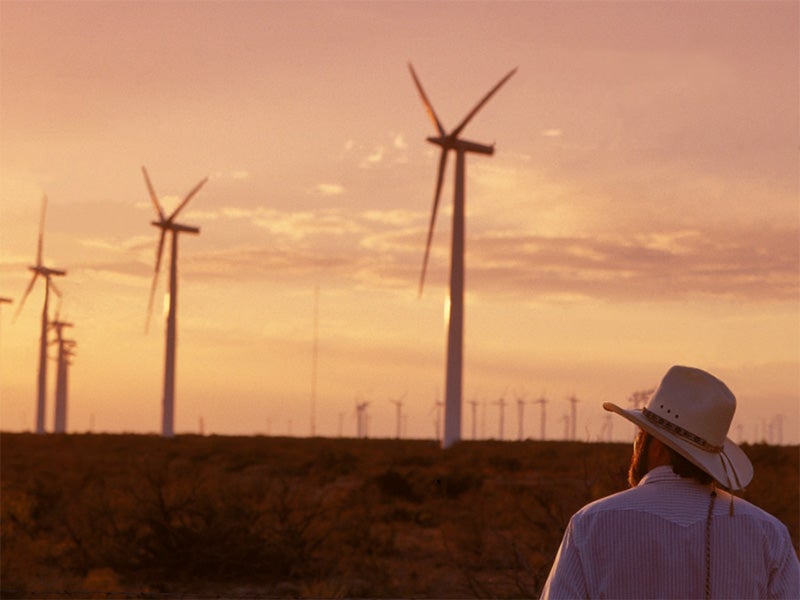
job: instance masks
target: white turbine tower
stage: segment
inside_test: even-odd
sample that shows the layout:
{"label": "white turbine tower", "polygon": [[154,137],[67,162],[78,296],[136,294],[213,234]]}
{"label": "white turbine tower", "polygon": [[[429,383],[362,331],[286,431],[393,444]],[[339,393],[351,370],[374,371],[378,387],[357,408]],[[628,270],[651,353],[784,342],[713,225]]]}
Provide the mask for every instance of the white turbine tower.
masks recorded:
{"label": "white turbine tower", "polygon": [[518,440],[521,441],[524,439],[524,409],[526,401],[523,395],[517,398],[517,406],[518,428]]}
{"label": "white turbine tower", "polygon": [[477,410],[478,400],[473,399],[473,400],[468,401],[472,408],[471,414],[472,418],[472,440],[477,440]]}
{"label": "white turbine tower", "polygon": [[389,399],[390,402],[395,405],[396,409],[396,438],[399,439],[402,437],[402,417],[403,419],[402,411],[403,401],[407,394],[405,392],[402,396],[396,399]]}
{"label": "white turbine tower", "polygon": [[571,418],[570,439],[574,441],[577,440],[576,424],[577,420],[577,403],[579,402],[578,398],[573,395],[567,400],[571,403]]}
{"label": "white turbine tower", "polygon": [[368,438],[368,421],[367,408],[371,402],[367,401],[360,401],[356,400],[357,435],[357,438]]}
{"label": "white turbine tower", "polygon": [[73,340],[69,340],[64,337],[64,329],[73,327],[73,323],[58,319],[58,309],[56,317],[49,325],[55,331],[56,339],[52,342],[57,345],[55,400],[54,409],[54,433],[66,433],[67,427],[68,393],[68,369],[71,364],[70,360],[74,355],[74,348],[77,343]]}
{"label": "white turbine tower", "polygon": [[501,442],[504,438],[504,411],[506,402],[503,394],[495,403],[499,408],[499,439]]}
{"label": "white turbine tower", "polygon": [[52,277],[66,275],[66,271],[50,268],[43,265],[43,241],[44,227],[47,203],[47,197],[43,195],[42,202],[36,260],[36,264],[28,268],[33,272],[33,276],[23,296],[16,314],[17,317],[22,310],[26,300],[35,285],[36,280],[40,275],[45,281],[45,294],[41,320],[41,325],[37,387],[36,433],[45,433],[46,386],[47,376],[47,354],[49,319],[49,294],[51,290],[60,297],[60,293],[52,281]]}
{"label": "white turbine tower", "polygon": [[494,145],[486,145],[458,138],[460,134],[469,122],[486,103],[517,70],[512,70],[492,88],[455,129],[447,133],[429,101],[413,68],[409,62],[410,72],[426,109],[439,135],[426,138],[430,143],[441,147],[441,151],[436,186],[418,293],[422,292],[438,205],[449,151],[456,151],[456,162],[452,234],[447,356],[445,403],[445,426],[443,446],[448,447],[461,439],[462,377],[463,349],[464,289],[465,183],[465,157],[468,152],[489,155],[494,154]]}
{"label": "white turbine tower", "polygon": [[540,412],[540,439],[544,442],[546,435],[546,405],[548,401],[545,397],[541,397],[533,402],[536,404],[539,404],[541,409]]}
{"label": "white turbine tower", "polygon": [[174,219],[207,181],[207,177],[197,184],[170,215],[166,216],[155,192],[145,167],[141,167],[150,196],[158,218],[150,223],[161,230],[156,256],[156,260],[148,307],[147,320],[148,327],[152,311],[154,295],[160,268],[166,233],[171,232],[171,252],[169,286],[169,302],[166,329],[166,345],[164,383],[162,406],[162,434],[165,438],[174,436],[175,372],[177,292],[177,265],[178,233],[199,234],[199,228],[176,223]]}

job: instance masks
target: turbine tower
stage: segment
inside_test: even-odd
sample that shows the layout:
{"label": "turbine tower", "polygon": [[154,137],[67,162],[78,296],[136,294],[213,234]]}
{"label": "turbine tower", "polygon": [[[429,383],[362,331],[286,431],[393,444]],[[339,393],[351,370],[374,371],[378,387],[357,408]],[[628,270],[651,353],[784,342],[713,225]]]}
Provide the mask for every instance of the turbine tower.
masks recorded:
{"label": "turbine tower", "polygon": [[395,405],[396,409],[396,438],[399,439],[402,437],[402,411],[403,401],[407,394],[405,392],[402,396],[396,399],[389,399],[390,402]]}
{"label": "turbine tower", "polygon": [[70,359],[74,354],[75,341],[66,339],[64,335],[64,328],[73,327],[73,323],[60,320],[57,314],[55,319],[50,322],[50,327],[55,331],[56,339],[52,342],[57,345],[57,359],[54,414],[54,433],[66,433],[68,398],[68,368],[71,364]]}
{"label": "turbine tower", "polygon": [[472,440],[477,440],[477,410],[478,400],[472,400],[468,401],[472,408],[471,414],[472,418]]}
{"label": "turbine tower", "polygon": [[55,418],[54,433],[67,433],[68,398],[69,376],[69,367],[72,366],[71,358],[75,355],[74,349],[78,344],[73,340],[63,340],[63,345],[58,360],[58,375],[56,385],[56,395]]}
{"label": "turbine tower", "polygon": [[517,397],[518,428],[518,440],[521,441],[524,439],[524,409],[526,401],[525,402],[524,396]]}
{"label": "turbine tower", "polygon": [[516,71],[512,70],[492,88],[455,129],[447,133],[429,101],[410,62],[409,69],[423,103],[439,135],[426,139],[441,148],[437,180],[418,293],[422,292],[441,190],[449,151],[456,151],[456,162],[451,250],[450,290],[448,318],[448,334],[445,401],[445,426],[443,446],[448,447],[461,439],[462,377],[463,349],[464,289],[465,183],[465,157],[468,152],[489,155],[494,154],[494,145],[486,145],[459,139],[459,135],[474,116]]}
{"label": "turbine tower", "polygon": [[577,416],[577,403],[580,401],[573,394],[568,400],[571,404],[571,421],[570,440],[577,440],[576,426]]}
{"label": "turbine tower", "polygon": [[495,403],[499,408],[499,439],[501,442],[504,438],[504,411],[506,402],[503,394]]}
{"label": "turbine tower", "polygon": [[171,251],[169,289],[169,303],[166,327],[166,343],[164,385],[162,405],[162,436],[171,438],[174,434],[174,412],[176,329],[177,295],[177,263],[178,233],[199,234],[199,228],[185,225],[175,222],[175,218],[207,181],[208,177],[200,181],[185,197],[175,210],[168,216],[164,213],[144,165],[142,170],[151,200],[159,219],[150,223],[161,230],[156,257],[155,267],[148,305],[147,324],[148,328],[153,305],[154,294],[158,278],[165,239],[167,232],[171,232]]}
{"label": "turbine tower", "polygon": [[367,430],[368,424],[367,408],[371,402],[367,401],[360,401],[356,400],[357,435],[357,438],[367,438],[368,434]]}
{"label": "turbine tower", "polygon": [[47,267],[42,263],[44,226],[47,203],[47,197],[43,196],[42,201],[36,259],[36,264],[28,268],[33,272],[33,276],[23,296],[15,316],[20,314],[27,298],[34,286],[37,278],[41,276],[45,282],[45,294],[41,320],[41,325],[38,374],[37,381],[37,405],[35,431],[39,434],[45,433],[45,420],[46,398],[48,328],[49,322],[49,295],[51,290],[60,297],[60,292],[51,280],[55,276],[66,276],[66,271]]}
{"label": "turbine tower", "polygon": [[548,401],[545,397],[541,397],[533,402],[536,404],[539,404],[541,408],[540,421],[540,439],[544,442],[546,435],[546,405]]}

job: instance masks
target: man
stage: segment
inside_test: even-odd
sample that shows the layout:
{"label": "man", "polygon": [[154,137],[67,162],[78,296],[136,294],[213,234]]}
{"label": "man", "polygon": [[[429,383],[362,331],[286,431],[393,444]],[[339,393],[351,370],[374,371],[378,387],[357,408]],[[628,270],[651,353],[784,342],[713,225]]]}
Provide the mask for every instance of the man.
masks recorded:
{"label": "man", "polygon": [[629,476],[630,489],[589,504],[572,516],[541,596],[547,598],[800,598],[800,565],[786,527],[774,517],[746,501],[718,488],[743,489],[753,477],[753,467],[744,452],[726,437],[735,411],[735,397],[722,381],[699,369],[678,366],[670,368],[644,409],[625,410],[609,402],[602,406],[639,425],[640,431],[635,441]]}

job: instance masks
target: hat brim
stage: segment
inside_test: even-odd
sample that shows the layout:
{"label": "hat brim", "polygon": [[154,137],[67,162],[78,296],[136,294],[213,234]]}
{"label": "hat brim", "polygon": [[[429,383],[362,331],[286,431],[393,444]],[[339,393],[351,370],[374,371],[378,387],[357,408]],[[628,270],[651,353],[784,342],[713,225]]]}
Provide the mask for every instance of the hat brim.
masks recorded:
{"label": "hat brim", "polygon": [[[752,463],[743,451],[730,439],[726,438],[722,453],[709,452],[674,434],[659,427],[644,416],[641,409],[626,410],[610,402],[603,402],[603,408],[608,411],[616,413],[638,426],[672,449],[711,476],[719,483],[730,490],[744,489],[753,478],[753,470]],[[728,462],[727,468],[724,461]]]}

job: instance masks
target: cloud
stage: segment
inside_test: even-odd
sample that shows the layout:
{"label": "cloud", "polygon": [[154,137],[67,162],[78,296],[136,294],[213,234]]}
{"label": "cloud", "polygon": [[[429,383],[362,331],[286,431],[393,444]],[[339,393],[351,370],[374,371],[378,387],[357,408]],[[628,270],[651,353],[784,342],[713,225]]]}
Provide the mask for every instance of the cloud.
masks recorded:
{"label": "cloud", "polygon": [[603,235],[588,237],[549,237],[514,234],[486,234],[470,242],[470,281],[484,292],[543,294],[565,293],[617,300],[687,300],[701,295],[749,301],[788,301],[796,298],[800,287],[796,229],[786,229],[760,233],[725,230],[646,232],[630,237]]}
{"label": "cloud", "polygon": [[[546,212],[538,211],[535,222],[517,218],[498,218],[495,210],[474,213],[468,225],[466,266],[470,293],[533,298],[588,297],[612,301],[641,302],[661,301],[684,302],[703,296],[747,302],[793,302],[800,291],[798,225],[711,224],[696,220],[673,224],[663,223],[635,230],[546,226]],[[428,221],[427,210],[370,209],[354,212],[338,207],[305,210],[223,207],[216,212],[216,229],[235,233],[222,235],[233,245],[203,254],[185,253],[181,271],[188,276],[248,279],[274,272],[285,278],[300,277],[318,268],[345,286],[413,289],[417,284]],[[130,252],[138,256],[139,268],[149,267],[157,238],[154,234],[120,240],[86,237],[81,242],[88,251],[85,266],[114,271],[114,266],[96,262],[92,256]],[[449,261],[449,234],[443,231],[434,237],[429,267],[429,285],[445,285]],[[487,177],[503,179],[503,169],[485,171]],[[130,266],[120,266],[121,271],[130,273]],[[248,222],[253,229],[244,229],[241,222]]]}
{"label": "cloud", "polygon": [[361,216],[368,221],[399,227],[405,227],[420,222],[420,213],[416,211],[410,211],[393,209],[395,210],[371,210],[361,213]]}
{"label": "cloud", "polygon": [[344,186],[340,184],[334,183],[319,183],[314,188],[314,193],[323,196],[327,197],[332,196],[338,196],[344,194],[345,190]]}
{"label": "cloud", "polygon": [[359,165],[362,168],[368,168],[375,165],[379,164],[383,160],[385,152],[385,148],[382,146],[377,146],[372,153],[363,158]]}

